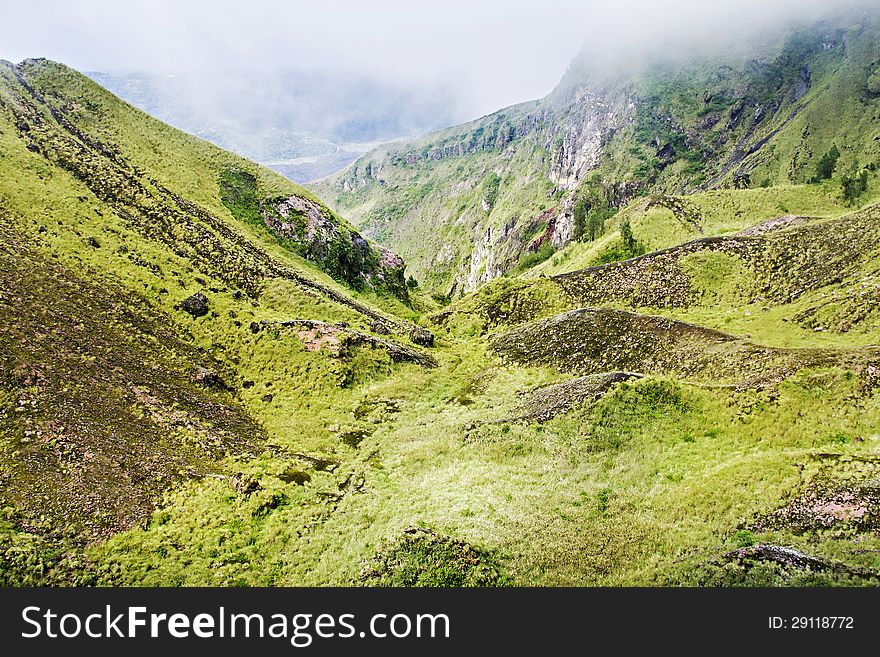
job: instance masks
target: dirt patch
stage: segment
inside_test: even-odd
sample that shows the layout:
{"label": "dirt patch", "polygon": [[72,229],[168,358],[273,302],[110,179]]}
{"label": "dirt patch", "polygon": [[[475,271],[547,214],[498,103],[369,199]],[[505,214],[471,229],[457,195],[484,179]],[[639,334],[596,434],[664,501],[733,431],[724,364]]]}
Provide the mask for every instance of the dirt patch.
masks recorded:
{"label": "dirt patch", "polygon": [[784,529],[799,534],[816,531],[829,531],[842,534],[865,532],[875,532],[880,530],[880,459],[855,459],[832,456],[823,460],[818,473],[814,475],[790,501],[783,506],[761,517],[753,524],[753,528],[762,531]]}
{"label": "dirt patch", "polygon": [[609,372],[576,378],[562,383],[535,389],[525,394],[519,410],[519,415],[506,421],[522,420],[542,422],[568,412],[577,406],[593,404],[603,397],[615,384],[635,378],[642,378],[639,374],[628,372]]}
{"label": "dirt patch", "polygon": [[224,456],[262,451],[267,436],[229,391],[194,381],[193,370],[220,372],[223,366],[178,336],[179,330],[169,317],[153,309],[136,295],[85,279],[39,254],[0,223],[0,409],[0,498],[20,511],[24,527],[31,521],[66,527],[94,541],[146,520],[163,491],[186,479],[220,471]]}

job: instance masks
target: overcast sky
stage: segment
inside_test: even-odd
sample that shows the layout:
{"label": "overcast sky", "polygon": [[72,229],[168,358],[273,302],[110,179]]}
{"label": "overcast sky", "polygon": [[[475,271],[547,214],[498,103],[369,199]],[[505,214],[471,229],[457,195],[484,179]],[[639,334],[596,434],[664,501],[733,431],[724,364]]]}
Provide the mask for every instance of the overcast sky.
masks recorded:
{"label": "overcast sky", "polygon": [[664,45],[733,38],[740,32],[768,25],[784,17],[809,15],[845,0],[726,0],[723,4],[696,0],[425,0],[125,0],[23,0],[5,4],[0,32],[0,58],[16,61],[29,57],[49,57],[79,69],[112,72],[142,71],[166,74],[186,71],[212,74],[220,85],[224,71],[271,70],[287,67],[364,73],[381,78],[444,85],[456,92],[464,113],[476,117],[516,102],[542,97],[553,88],[584,41],[612,55],[656,44]]}

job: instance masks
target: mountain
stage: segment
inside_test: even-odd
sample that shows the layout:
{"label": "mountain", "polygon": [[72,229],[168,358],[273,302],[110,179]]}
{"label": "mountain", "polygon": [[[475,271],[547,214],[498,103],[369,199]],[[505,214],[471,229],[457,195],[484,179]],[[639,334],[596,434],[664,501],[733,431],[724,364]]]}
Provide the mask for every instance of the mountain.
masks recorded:
{"label": "mountain", "polygon": [[[876,586],[880,581],[880,305],[880,184],[877,178],[870,24],[860,32],[847,15],[833,40],[807,41],[756,109],[735,110],[739,100],[707,101],[715,127],[695,132],[685,104],[713,96],[713,61],[692,57],[681,102],[672,103],[674,86],[661,86],[654,105],[682,121],[642,136],[633,76],[604,82],[601,98],[633,100],[599,112],[600,97],[572,106],[568,81],[546,100],[519,106],[470,125],[467,145],[456,128],[414,145],[388,145],[365,162],[353,191],[377,204],[411,198],[381,226],[422,259],[418,284],[395,253],[370,241],[317,197],[275,173],[153,119],[68,67],[41,59],[0,68],[0,585],[274,586],[279,585],[448,586]],[[460,295],[454,247],[498,255],[506,243],[523,245],[508,272]],[[731,73],[744,97],[785,47],[778,37],[770,57]],[[468,201],[451,225],[424,207],[403,181],[422,183],[436,207]],[[454,234],[443,265],[433,275],[430,250]],[[516,202],[526,209],[507,234],[486,222],[511,216]],[[700,153],[701,171],[689,171],[688,144],[708,144],[717,150]],[[805,63],[811,72],[803,95],[797,84]],[[839,91],[831,114],[825,86]],[[576,227],[579,239],[552,241]],[[806,31],[827,39],[826,26]]]}
{"label": "mountain", "polygon": [[133,73],[115,75],[99,71],[87,72],[89,77],[116,95],[157,118],[233,152],[262,163],[297,182],[311,180],[335,173],[380,142],[421,134],[455,122],[455,105],[445,90],[420,86],[413,88],[343,72],[284,69],[277,71],[226,72],[223,85],[215,84],[213,76],[184,72],[172,75]]}
{"label": "mountain", "polygon": [[420,282],[438,294],[453,295],[474,290],[486,281],[527,268],[574,241],[590,241],[605,229],[604,220],[638,197],[687,194],[697,191],[808,183],[815,178],[820,160],[836,147],[840,149],[837,172],[874,166],[880,157],[878,70],[880,19],[876,7],[830,15],[826,20],[767,35],[721,53],[659,55],[647,62],[624,64],[624,72],[607,73],[596,53],[587,49],[574,61],[556,89],[544,99],[511,107],[476,121],[410,141],[397,142],[368,153],[341,172],[311,187],[367,234],[403,254]]}
{"label": "mountain", "polygon": [[[273,430],[265,412],[256,414],[253,406],[270,406],[274,397],[309,393],[270,390],[274,368],[306,367],[310,383],[354,377],[355,368],[308,365],[309,357],[257,346],[265,332],[296,331],[273,326],[301,315],[344,323],[331,331],[341,353],[381,350],[385,359],[431,363],[429,358],[387,336],[412,330],[408,324],[375,307],[377,303],[407,314],[408,292],[403,280],[404,263],[394,254],[367,241],[305,190],[272,172],[165,125],[122,102],[80,74],[45,59],[0,65],[0,223],[4,235],[2,265],[2,367],[3,501],[15,527],[36,531],[34,541],[95,541],[146,521],[164,491],[185,480],[230,472],[223,459],[254,457],[267,449]],[[29,559],[18,547],[26,532],[6,544],[6,557]],[[382,339],[357,330],[381,329]]]}

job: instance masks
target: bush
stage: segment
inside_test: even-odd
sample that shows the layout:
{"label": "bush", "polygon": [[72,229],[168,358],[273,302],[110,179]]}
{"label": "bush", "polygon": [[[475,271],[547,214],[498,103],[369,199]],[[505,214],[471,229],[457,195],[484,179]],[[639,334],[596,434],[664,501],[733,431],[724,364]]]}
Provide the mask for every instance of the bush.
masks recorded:
{"label": "bush", "polygon": [[544,242],[537,251],[528,251],[522,254],[514,271],[515,275],[521,273],[547,260],[556,252],[556,248],[549,242]]}
{"label": "bush", "polygon": [[380,547],[376,554],[363,564],[360,580],[363,584],[375,586],[470,587],[486,587],[505,586],[507,581],[493,553],[476,548],[465,542],[422,528],[405,529],[399,538]]}
{"label": "bush", "polygon": [[867,89],[870,94],[875,95],[880,95],[880,67],[868,77],[867,84]]}

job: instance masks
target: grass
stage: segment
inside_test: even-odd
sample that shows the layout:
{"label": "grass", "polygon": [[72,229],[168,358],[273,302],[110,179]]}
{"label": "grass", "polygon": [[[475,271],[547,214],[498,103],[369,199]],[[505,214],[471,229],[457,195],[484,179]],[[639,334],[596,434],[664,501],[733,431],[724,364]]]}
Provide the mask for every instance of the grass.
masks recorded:
{"label": "grass", "polygon": [[[783,213],[825,217],[750,240],[756,251],[718,247],[678,252],[663,266],[655,254],[567,279],[584,283],[575,291],[545,276],[594,264],[621,239],[616,228],[625,213],[636,239],[652,251],[697,238],[700,232],[668,207],[636,201],[624,208],[595,242],[572,244],[531,269],[535,277],[500,278],[443,308],[419,291],[412,306],[368,290],[355,292],[285,247],[255,221],[255,199],[297,191],[271,174],[148,121],[85,83],[49,68],[41,87],[64,101],[89,133],[108,143],[173,193],[216,214],[216,224],[154,187],[132,201],[130,177],[109,197],[85,173],[29,149],[9,119],[9,98],[4,95],[0,147],[0,183],[0,226],[4,230],[0,400],[1,489],[0,582],[10,584],[226,585],[714,585],[869,584],[880,566],[876,530],[844,520],[830,526],[778,522],[779,510],[836,495],[868,495],[877,476],[880,411],[874,350],[878,338],[873,291],[877,287],[876,208],[846,218],[836,182],[690,194],[705,236],[727,235]],[[462,223],[416,246],[426,258],[438,242],[464,246],[490,227],[533,236],[541,214],[559,202],[539,177],[526,181],[494,168],[494,147],[485,147],[467,163],[448,159],[400,165],[424,199]],[[166,476],[149,479],[140,512],[90,533],[88,505],[60,505],[86,458],[79,446],[103,436],[120,442],[94,448],[103,456],[146,451],[145,462],[173,460]],[[566,362],[584,341],[594,341],[604,370],[638,363],[644,377],[616,383],[604,394],[543,422],[521,420],[523,401],[578,374]],[[389,339],[409,343],[406,321],[424,321],[434,331],[436,368],[394,363],[384,351],[363,346],[337,351],[284,320],[316,320],[378,335],[377,316],[392,324]],[[749,336],[756,348],[695,327],[669,329],[690,360],[664,367],[661,323],[638,315],[629,329],[610,337],[611,320],[568,335],[527,324],[587,303],[613,319],[622,308]],[[789,546],[842,568],[813,572],[724,556],[730,551],[767,543]],[[33,471],[22,473],[24,433],[76,415],[87,423],[69,443],[50,435]],[[519,326],[540,358],[525,365],[500,358],[497,342]],[[93,488],[104,493],[140,470],[129,462],[97,468]],[[768,364],[750,357],[770,353],[796,365],[755,381],[740,375]],[[190,377],[195,365],[217,369],[230,389],[204,389]],[[209,314],[195,319],[175,307],[199,290],[209,298]],[[217,451],[204,439],[234,425],[241,447]],[[406,206],[403,239],[422,238],[436,228],[415,223],[415,206]],[[149,233],[134,211],[173,216],[166,233]],[[461,187],[442,193],[426,174],[460,175]],[[711,352],[734,364],[729,381],[703,361]],[[517,167],[536,166],[543,154],[538,147],[511,156]],[[165,394],[158,412],[138,388],[151,383]],[[810,347],[811,359],[765,347]],[[847,358],[829,358],[828,347],[849,348]],[[378,230],[384,220],[374,204],[370,221]],[[474,205],[491,192],[490,211]],[[464,261],[453,247],[449,263]]]}
{"label": "grass", "polygon": [[[256,512],[265,497],[243,501],[225,484],[211,482],[173,500],[147,531],[123,535],[102,546],[95,556],[111,564],[122,582],[234,583],[227,571],[250,584],[286,584],[349,583],[356,580],[378,546],[394,540],[409,526],[418,523],[499,551],[511,582],[548,585],[636,584],[677,577],[678,561],[739,546],[738,529],[801,483],[803,465],[830,454],[869,455],[876,449],[878,412],[876,399],[867,400],[863,408],[828,415],[826,408],[844,409],[853,384],[837,373],[806,372],[782,389],[776,399],[749,392],[735,393],[654,380],[623,385],[593,408],[540,425],[493,425],[463,439],[461,428],[481,419],[499,416],[492,409],[509,408],[514,391],[536,383],[541,373],[503,369],[469,407],[456,407],[445,400],[443,377],[414,397],[404,397],[393,426],[380,428],[360,449],[379,454],[363,466],[364,492],[346,496],[332,513],[320,518],[322,507],[296,497],[263,516]],[[781,535],[782,540],[819,554],[838,555],[810,536]],[[830,438],[837,431],[864,436],[865,442],[849,446]],[[295,492],[319,494],[327,484],[313,480]],[[389,382],[379,389],[400,397],[400,387]],[[816,390],[816,375],[826,382]]]}

